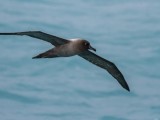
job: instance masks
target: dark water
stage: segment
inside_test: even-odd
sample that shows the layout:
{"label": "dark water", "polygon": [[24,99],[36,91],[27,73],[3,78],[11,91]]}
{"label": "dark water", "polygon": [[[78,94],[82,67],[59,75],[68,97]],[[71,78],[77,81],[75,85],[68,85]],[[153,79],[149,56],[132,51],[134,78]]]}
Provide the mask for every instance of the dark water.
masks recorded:
{"label": "dark water", "polygon": [[31,58],[39,53],[51,48],[50,44],[29,37],[7,36],[0,36],[0,119],[3,120],[160,120],[160,62],[160,1],[156,0],[133,0],[135,1],[119,0],[70,0],[21,0],[1,0],[0,4],[0,32],[8,32],[32,30],[39,30],[65,38],[73,38],[81,37],[90,41],[92,45],[97,49],[97,54],[115,63],[123,73],[131,89],[130,94],[126,91],[105,71],[87,62],[77,56],[63,59],[59,58],[55,59],[33,60]]}

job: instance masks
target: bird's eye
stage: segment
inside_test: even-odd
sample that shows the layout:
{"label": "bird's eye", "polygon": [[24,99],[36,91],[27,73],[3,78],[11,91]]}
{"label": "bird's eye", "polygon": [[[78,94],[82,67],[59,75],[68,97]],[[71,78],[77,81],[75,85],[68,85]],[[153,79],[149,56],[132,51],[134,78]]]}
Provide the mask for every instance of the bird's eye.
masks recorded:
{"label": "bird's eye", "polygon": [[87,46],[90,44],[86,42],[85,41],[84,45]]}

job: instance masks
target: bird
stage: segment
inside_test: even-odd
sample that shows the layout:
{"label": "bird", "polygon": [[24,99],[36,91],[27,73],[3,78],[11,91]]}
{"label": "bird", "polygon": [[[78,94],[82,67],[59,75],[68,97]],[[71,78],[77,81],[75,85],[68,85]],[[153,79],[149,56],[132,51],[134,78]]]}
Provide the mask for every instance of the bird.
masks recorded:
{"label": "bird", "polygon": [[[49,34],[41,31],[26,31],[22,32],[12,32],[0,33],[0,35],[13,35],[24,36],[22,35],[29,36],[35,38],[51,43],[54,47],[51,49],[45,52],[41,53],[36,56],[33,57],[33,59],[48,58],[64,57],[68,57],[72,56],[77,55],[88,61],[97,66],[107,71],[117,80],[122,87],[128,91],[130,91],[130,89],[123,75],[114,63],[106,59],[101,57],[94,53],[95,52],[96,52],[96,49],[91,46],[90,42],[84,39],[79,38],[71,39],[66,39]],[[91,50],[95,51],[94,52],[89,51]]]}

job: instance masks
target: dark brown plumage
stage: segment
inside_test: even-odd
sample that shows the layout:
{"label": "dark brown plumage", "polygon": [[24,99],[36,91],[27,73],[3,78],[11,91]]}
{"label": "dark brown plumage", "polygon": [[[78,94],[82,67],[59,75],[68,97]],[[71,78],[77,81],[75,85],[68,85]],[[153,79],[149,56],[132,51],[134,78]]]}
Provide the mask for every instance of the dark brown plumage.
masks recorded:
{"label": "dark brown plumage", "polygon": [[25,35],[43,40],[48,42],[55,46],[56,47],[49,50],[34,57],[32,58],[45,58],[62,57],[67,57],[75,55],[78,55],[88,61],[106,70],[119,82],[122,87],[129,91],[130,91],[129,87],[122,74],[119,70],[115,65],[115,64],[103,58],[88,50],[89,49],[96,51],[96,49],[92,47],[91,46],[89,42],[85,40],[81,39],[77,39],[74,41],[67,40],[62,38],[51,35],[48,34],[40,31],[28,31],[26,32],[5,33],[0,33],[0,35]]}

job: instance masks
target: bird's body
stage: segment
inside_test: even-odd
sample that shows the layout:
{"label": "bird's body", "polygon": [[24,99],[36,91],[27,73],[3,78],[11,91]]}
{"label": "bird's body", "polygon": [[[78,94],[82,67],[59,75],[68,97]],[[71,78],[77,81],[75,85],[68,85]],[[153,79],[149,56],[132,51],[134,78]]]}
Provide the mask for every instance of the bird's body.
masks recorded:
{"label": "bird's body", "polygon": [[72,56],[77,55],[89,49],[96,50],[92,47],[91,47],[89,43],[88,42],[88,41],[81,39],[76,39],[73,41],[69,41],[68,43],[61,45],[60,45],[49,50],[34,57],[32,58],[46,58],[61,57],[68,57]]}
{"label": "bird's body", "polygon": [[88,61],[106,70],[119,82],[122,87],[129,91],[130,91],[129,87],[122,74],[119,70],[115,65],[115,64],[97,55],[90,51],[89,50],[89,49],[95,51],[96,51],[96,49],[92,47],[88,41],[81,39],[74,39],[68,40],[44,33],[40,31],[26,31],[28,32],[24,32],[6,33],[0,33],[0,35],[25,35],[43,40],[50,43],[55,46],[55,47],[49,50],[34,57],[33,57],[34,59],[39,58],[46,58],[63,57],[68,57],[76,55],[78,55]]}

